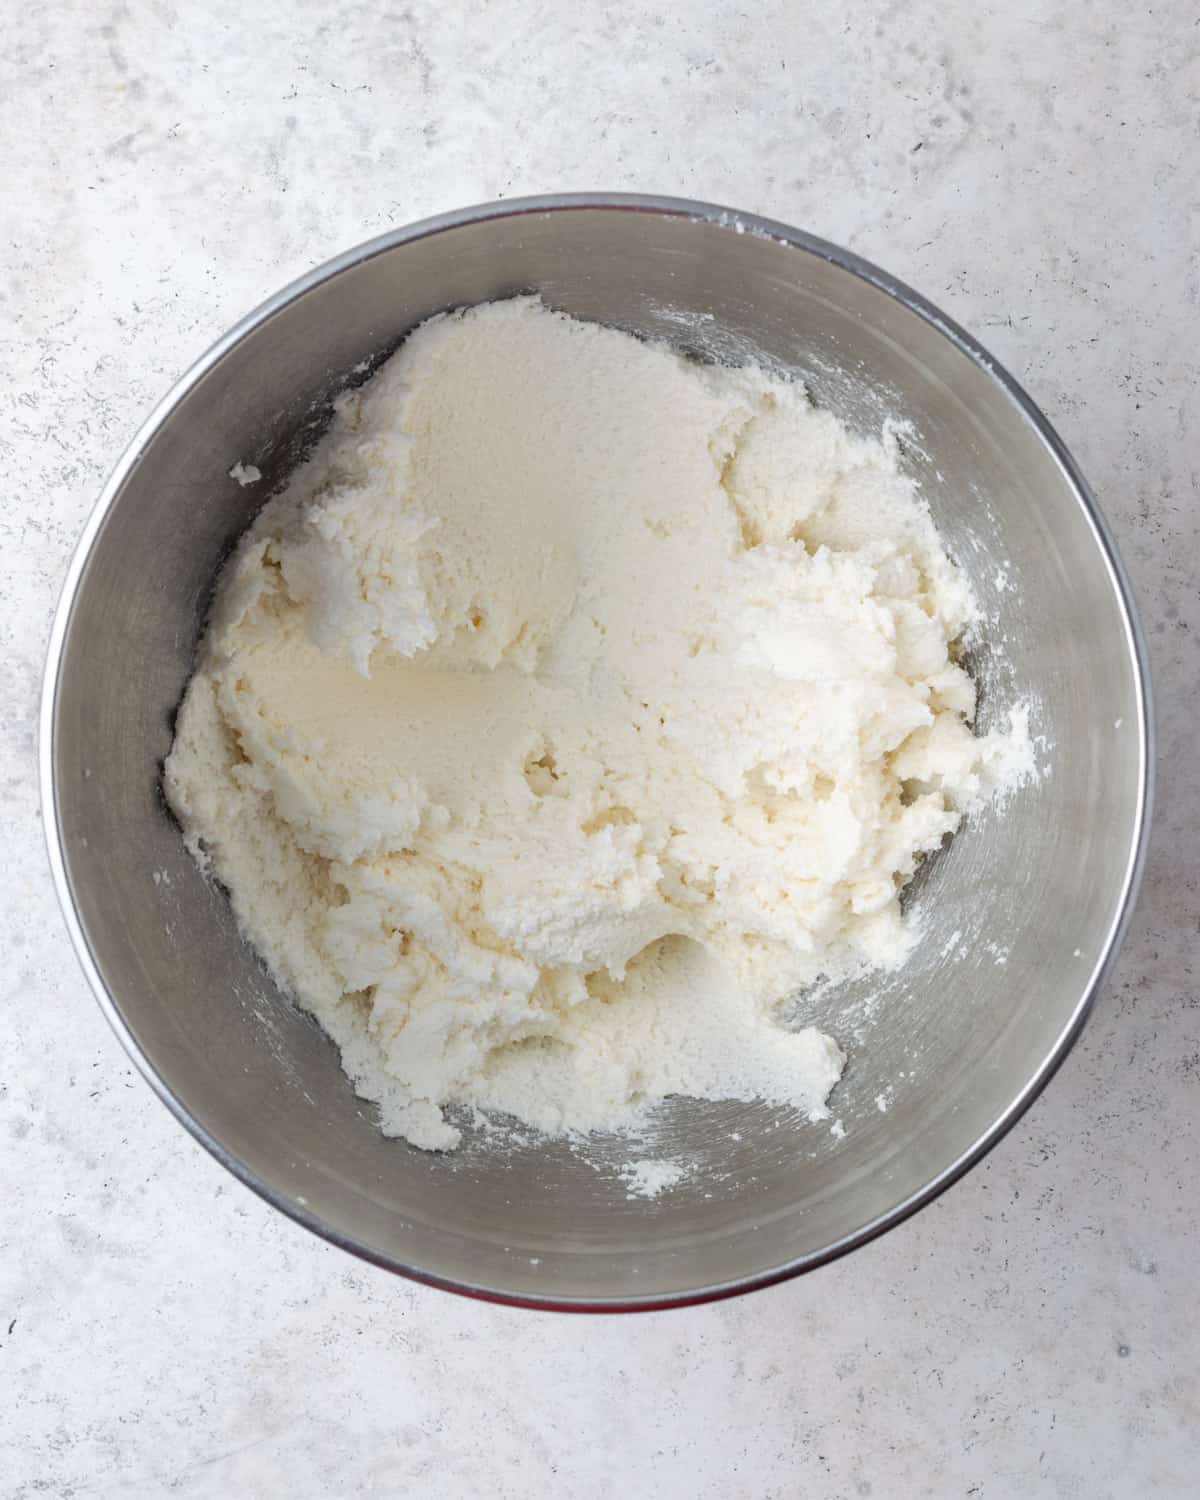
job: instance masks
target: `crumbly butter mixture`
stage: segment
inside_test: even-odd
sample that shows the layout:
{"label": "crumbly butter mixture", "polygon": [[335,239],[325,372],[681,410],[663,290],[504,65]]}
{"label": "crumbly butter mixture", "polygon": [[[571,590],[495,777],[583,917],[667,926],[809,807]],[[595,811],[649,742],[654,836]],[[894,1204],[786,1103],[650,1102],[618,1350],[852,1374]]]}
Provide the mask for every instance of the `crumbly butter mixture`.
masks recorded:
{"label": "crumbly butter mixture", "polygon": [[831,1037],[778,1024],[778,1002],[820,973],[901,962],[909,943],[896,896],[922,856],[956,828],[964,809],[1028,758],[1023,734],[973,735],[974,687],[951,650],[972,615],[971,596],[888,439],[864,442],[808,401],[804,388],[751,368],[700,367],[658,347],[519,298],[429,320],[363,388],[340,399],[331,429],[282,492],[263,508],[224,573],[166,769],[166,790],[194,850],[228,887],[241,926],[278,978],[334,1037],[359,1092],[380,1104],[384,1128],[426,1148],[453,1148],[460,1132],[442,1116],[448,1102],[507,1112],[550,1132],[618,1127],[667,1094],[780,1100],[820,1117],[845,1058]]}

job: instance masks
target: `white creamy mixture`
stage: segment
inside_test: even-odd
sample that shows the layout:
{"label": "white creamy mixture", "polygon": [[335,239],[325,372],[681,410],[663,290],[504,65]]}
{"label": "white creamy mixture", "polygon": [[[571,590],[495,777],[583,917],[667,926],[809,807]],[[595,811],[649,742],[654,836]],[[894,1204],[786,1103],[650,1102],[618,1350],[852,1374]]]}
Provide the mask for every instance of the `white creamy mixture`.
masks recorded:
{"label": "white creamy mixture", "polygon": [[332,428],[283,492],[265,506],[222,577],[200,663],[183,703],[165,785],[192,848],[228,887],[241,926],[280,980],[334,1037],[359,1092],[380,1104],[384,1128],[430,1149],[458,1144],[441,1106],[462,1101],[556,1132],[621,1126],[666,1094],[787,1101],[819,1118],[845,1059],[834,1039],[777,1025],[777,1003],[819,974],[902,961],[909,942],[896,897],[918,863],[1029,750],[1022,731],[975,738],[973,685],[950,651],[972,615],[972,599],[889,441],[858,441],[794,385],[754,369],[709,368],[523,298],[429,320],[364,388],[340,399]]}

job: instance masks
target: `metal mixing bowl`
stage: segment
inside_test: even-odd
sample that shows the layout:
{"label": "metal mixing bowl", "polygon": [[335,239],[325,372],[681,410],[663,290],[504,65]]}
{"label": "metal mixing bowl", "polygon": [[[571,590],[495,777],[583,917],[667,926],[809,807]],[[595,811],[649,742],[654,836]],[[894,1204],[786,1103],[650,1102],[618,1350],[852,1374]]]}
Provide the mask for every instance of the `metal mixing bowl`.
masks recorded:
{"label": "metal mixing bowl", "polygon": [[[753,1288],[826,1262],[907,1216],[979,1159],[1027,1106],[1069,1050],[1115,950],[1137,883],[1148,819],[1150,727],[1147,668],[1129,591],[1106,527],[1063,445],[1028,398],[973,340],[910,290],[853,255],[784,226],[695,203],[658,198],[575,196],[508,202],[451,214],[385,235],[323,266],[270,300],[217,343],[153,412],[110,478],[73,562],[52,634],[43,707],[43,792],[51,859],[72,936],[91,984],[133,1059],[176,1116],[237,1176],[301,1224],[380,1265],[462,1292],[533,1306],[622,1309],[685,1303]],[[894,412],[908,419],[903,460],[922,482],[948,548],[969,573],[991,625],[972,655],[985,728],[1027,696],[1045,775],[1005,809],[973,816],[916,880],[907,901],[924,939],[904,971],[880,982],[828,988],[804,1004],[847,1047],[851,1062],[831,1102],[846,1134],[761,1103],[672,1101],[643,1153],[688,1164],[686,1180],[653,1201],[629,1197],[619,1169],[632,1153],[628,1142],[469,1141],[455,1157],[428,1155],[381,1135],[318,1027],[283,998],[238,934],[225,899],[190,861],[160,793],[160,770],[216,573],[231,544],[326,419],[331,398],[433,311],[533,290],[558,307],[712,358],[763,360],[804,376],[818,400],[864,431]],[[259,466],[264,482],[247,490],[227,476],[237,460]]]}

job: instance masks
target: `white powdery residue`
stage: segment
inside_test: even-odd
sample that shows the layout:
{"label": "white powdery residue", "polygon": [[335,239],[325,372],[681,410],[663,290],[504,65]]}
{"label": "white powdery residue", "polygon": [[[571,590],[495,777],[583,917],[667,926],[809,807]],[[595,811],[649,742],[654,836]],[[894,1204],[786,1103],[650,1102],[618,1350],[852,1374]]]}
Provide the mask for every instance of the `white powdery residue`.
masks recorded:
{"label": "white powdery residue", "polygon": [[693,222],[702,223],[714,222],[722,227],[731,229],[738,234],[749,234],[756,238],[784,246],[789,246],[790,242],[785,238],[775,234],[768,228],[747,221],[737,214],[723,209],[713,221],[704,216],[696,216]]}
{"label": "white powdery residue", "polygon": [[878,1111],[882,1113],[888,1112],[890,1105],[890,1099],[888,1094],[884,1093],[879,1093],[875,1099],[875,1104]]}
{"label": "white powdery residue", "polygon": [[846,1134],[846,1128],[840,1118],[834,1120],[830,1128],[830,1135],[839,1140],[844,1138]]}
{"label": "white powdery residue", "polygon": [[[931,456],[925,447],[918,430],[911,419],[888,415],[883,421],[881,431],[881,442],[885,452],[898,464],[903,455],[911,455],[928,463],[932,462]],[[941,474],[937,473],[937,481],[943,480]]]}
{"label": "white powdery residue", "polygon": [[989,751],[986,755],[986,778],[989,794],[998,805],[1004,805],[1015,792],[1040,779],[1042,772],[1035,749],[1035,744],[1045,751],[1047,743],[1044,737],[1030,735],[1030,705],[1026,702],[1019,702],[1010,709],[1007,730],[987,736]]}
{"label": "white powdery residue", "polygon": [[619,1174],[626,1187],[627,1196],[651,1199],[658,1197],[661,1193],[683,1181],[688,1174],[688,1168],[679,1162],[668,1159],[645,1160],[625,1165],[620,1169]]}
{"label": "white powdery residue", "polygon": [[229,470],[229,477],[233,478],[240,486],[245,487],[253,484],[261,480],[261,472],[255,465],[248,465],[239,461]]}
{"label": "white powdery residue", "polygon": [[723,210],[714,221],[722,227],[731,228],[739,235],[744,234],[747,230],[747,226],[739,215]]}
{"label": "white powdery residue", "polygon": [[952,957],[959,951],[962,944],[963,936],[961,929],[956,928],[945,940],[941,949],[941,956],[947,958]]}

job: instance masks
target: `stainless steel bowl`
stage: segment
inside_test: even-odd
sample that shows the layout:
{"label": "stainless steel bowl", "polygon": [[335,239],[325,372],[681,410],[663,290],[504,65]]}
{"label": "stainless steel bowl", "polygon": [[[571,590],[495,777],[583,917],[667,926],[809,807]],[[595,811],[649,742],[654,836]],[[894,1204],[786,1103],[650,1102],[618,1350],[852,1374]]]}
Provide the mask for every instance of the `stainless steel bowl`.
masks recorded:
{"label": "stainless steel bowl", "polygon": [[[72,937],[96,994],[134,1061],[178,1118],[238,1177],[301,1224],[382,1266],[472,1295],[553,1308],[628,1309],[687,1303],[758,1287],[841,1255],[915,1211],[981,1157],[1031,1101],[1070,1048],[1112,957],[1135,892],[1148,821],[1150,726],[1147,667],[1128,586],[1104,523],[1068,453],[1035,406],[985,351],[920,297],[857,257],[785,226],[688,201],[610,195],[530,199],[457,212],[380,237],[328,263],[275,296],[218,342],[152,413],[111,476],[77,551],[52,633],[43,709],[42,782],[51,860]],[[236,931],[226,902],[189,860],[159,791],[160,770],[218,566],[258,503],[321,426],[332,396],[431,312],[533,289],[563,309],[715,358],[757,358],[804,375],[817,399],[865,430],[897,410],[912,424],[903,447],[951,551],[968,571],[993,625],[974,656],[984,726],[1028,694],[1046,774],[1003,812],[974,817],[923,871],[909,902],[925,938],[904,972],[880,985],[838,987],[807,1003],[848,1047],[851,1064],[832,1101],[845,1137],[764,1104],[673,1102],[646,1152],[688,1161],[689,1178],[654,1201],[630,1199],[618,1170],[629,1143],[487,1145],[472,1139],[456,1157],[431,1156],[382,1137],[320,1030],[281,996]],[[238,459],[260,467],[264,484],[247,491],[227,476]]]}

